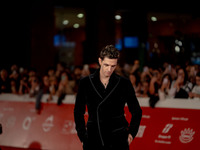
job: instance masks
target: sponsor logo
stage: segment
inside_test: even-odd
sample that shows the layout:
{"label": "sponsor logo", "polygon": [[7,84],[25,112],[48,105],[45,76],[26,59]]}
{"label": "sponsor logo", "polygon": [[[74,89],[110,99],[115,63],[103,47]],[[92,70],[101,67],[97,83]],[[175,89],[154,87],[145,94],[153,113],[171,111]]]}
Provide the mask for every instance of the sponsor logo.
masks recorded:
{"label": "sponsor logo", "polygon": [[179,140],[183,143],[188,143],[192,141],[193,140],[193,136],[195,133],[196,132],[192,130],[194,129],[186,128],[185,129],[181,131],[181,135],[179,136]]}
{"label": "sponsor logo", "polygon": [[141,138],[143,137],[144,132],[146,128],[146,125],[140,125],[139,128],[138,132],[136,136],[136,137]]}
{"label": "sponsor logo", "polygon": [[53,124],[54,116],[52,115],[48,117],[42,125],[44,133],[45,132],[47,132],[51,130],[51,129],[54,125]]}
{"label": "sponsor logo", "polygon": [[76,134],[77,133],[75,129],[75,123],[71,120],[65,120],[62,130],[62,134]]}

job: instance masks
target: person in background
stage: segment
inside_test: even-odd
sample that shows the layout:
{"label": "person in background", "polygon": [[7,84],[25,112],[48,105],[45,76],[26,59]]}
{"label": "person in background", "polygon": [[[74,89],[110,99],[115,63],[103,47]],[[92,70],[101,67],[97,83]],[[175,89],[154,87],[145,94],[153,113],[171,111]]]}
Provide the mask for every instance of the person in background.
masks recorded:
{"label": "person in background", "polygon": [[60,80],[58,85],[58,89],[57,89],[56,93],[58,97],[57,105],[61,105],[62,103],[62,102],[67,94],[75,94],[74,90],[75,86],[75,81],[71,79],[71,77],[68,71],[65,70],[61,72]]}
{"label": "person in background", "polygon": [[33,75],[30,80],[30,87],[29,96],[32,97],[36,97],[39,92],[41,88],[39,77],[35,75]]}
{"label": "person in background", "polygon": [[72,77],[75,82],[75,86],[74,89],[75,95],[77,93],[78,89],[79,82],[82,76],[82,74],[83,66],[75,66],[75,67],[72,73]]}
{"label": "person in background", "polygon": [[[90,75],[80,79],[78,91],[76,97],[74,111],[75,128],[78,136],[83,145],[83,150],[129,150],[129,146],[132,141],[135,137],[138,131],[142,115],[142,110],[136,97],[134,89],[129,79],[124,77],[120,76],[114,72],[117,66],[120,53],[113,45],[108,45],[103,48],[101,52],[98,60],[100,65],[100,68]],[[130,122],[126,120],[125,115],[124,108],[126,104],[128,108],[131,115]],[[86,108],[87,107],[88,116],[87,125],[85,118]]]}
{"label": "person in background", "polygon": [[55,75],[58,79],[59,77],[60,79],[61,73],[62,72],[65,70],[66,64],[64,62],[58,62],[56,65]]}
{"label": "person in background", "polygon": [[42,79],[41,87],[40,88],[36,96],[36,99],[35,108],[38,114],[39,112],[40,114],[41,108],[41,101],[43,94],[49,94],[50,93],[50,89],[49,91],[50,87],[49,76],[48,75],[44,75]]}
{"label": "person in background", "polygon": [[151,79],[149,75],[145,74],[147,75],[145,77],[144,75],[141,81],[141,86],[138,97],[149,97],[149,89],[150,79]]}
{"label": "person in background", "polygon": [[81,72],[81,78],[89,75],[90,74],[89,65],[88,64],[84,64],[83,67],[83,68]]}
{"label": "person in background", "polygon": [[188,98],[189,96],[189,92],[191,92],[193,87],[193,84],[192,83],[188,81],[188,76],[186,71],[183,67],[179,67],[177,70],[177,75],[176,79],[172,81],[172,84],[168,93],[170,98]]}
{"label": "person in background", "polygon": [[14,94],[18,94],[18,87],[15,79],[11,78],[10,81],[10,85],[11,89],[10,93]]}
{"label": "person in background", "polygon": [[196,77],[197,69],[196,71],[197,67],[196,69],[195,65],[188,65],[188,67],[186,67],[188,76],[188,81],[192,83],[194,86],[196,82]]}
{"label": "person in background", "polygon": [[28,74],[24,74],[21,76],[20,83],[18,93],[19,95],[28,94],[30,90],[30,85],[28,81],[29,77]]}
{"label": "person in background", "polygon": [[58,79],[59,79],[56,75],[56,73],[54,67],[50,67],[47,69],[47,73],[49,80],[49,96],[47,100],[47,102],[49,102],[53,100],[53,96],[57,95],[56,94],[56,92],[58,88]]}
{"label": "person in background", "polygon": [[11,91],[10,81],[9,77],[8,72],[6,69],[2,69],[0,72],[0,93],[10,93]]}
{"label": "person in background", "polygon": [[53,96],[56,96],[56,93],[58,89],[58,80],[56,76],[52,76],[50,77],[49,78],[49,83],[50,81],[49,85],[50,83],[49,88],[49,93],[50,91],[49,96],[49,98],[48,96],[47,102],[49,102],[53,100]]}
{"label": "person in background", "polygon": [[191,92],[189,92],[189,98],[199,98],[200,100],[200,71],[198,72],[197,73],[195,79],[195,84]]}
{"label": "person in background", "polygon": [[49,67],[46,72],[46,73],[49,77],[50,82],[52,80],[55,80],[53,79],[57,76],[56,75],[54,67]]}
{"label": "person in background", "polygon": [[172,64],[168,63],[164,62],[166,63],[163,63],[163,71],[162,75],[169,74],[170,74],[172,80],[174,80],[176,78],[177,74],[175,66]]}
{"label": "person in background", "polygon": [[162,74],[161,70],[157,67],[155,68],[154,68],[152,72],[152,76],[149,84],[149,103],[150,107],[154,108],[156,103],[158,102],[159,98],[159,96],[158,91],[161,85]]}
{"label": "person in background", "polygon": [[131,66],[130,74],[131,74],[135,72],[140,74],[140,69],[139,71],[140,67],[140,62],[137,58],[136,61],[135,59],[132,67]]}
{"label": "person in background", "polygon": [[145,81],[147,78],[149,81],[150,82],[149,78],[150,80],[152,77],[153,68],[146,65],[143,67],[143,70],[140,75],[140,79],[141,81]]}
{"label": "person in background", "polygon": [[9,76],[11,87],[11,93],[16,94],[18,93],[18,90],[20,82],[20,75],[18,67],[15,63],[13,66],[12,64],[10,71]]}
{"label": "person in background", "polygon": [[168,93],[170,89],[172,80],[171,75],[172,74],[166,73],[165,73],[162,78],[161,85],[161,86],[158,91],[159,96],[159,100],[164,100],[168,97]]}
{"label": "person in background", "polygon": [[137,97],[138,96],[140,95],[141,87],[140,77],[138,73],[136,72],[134,72],[130,74],[129,77],[130,80],[135,91]]}

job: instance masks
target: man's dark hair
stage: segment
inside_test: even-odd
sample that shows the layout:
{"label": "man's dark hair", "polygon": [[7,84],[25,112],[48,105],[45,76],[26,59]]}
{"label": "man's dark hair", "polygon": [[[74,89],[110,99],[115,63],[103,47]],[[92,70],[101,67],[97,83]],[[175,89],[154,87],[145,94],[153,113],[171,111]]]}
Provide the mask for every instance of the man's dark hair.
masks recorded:
{"label": "man's dark hair", "polygon": [[100,57],[103,61],[105,57],[109,58],[110,59],[119,59],[120,54],[118,49],[116,48],[112,45],[108,45],[106,46],[101,50],[100,55]]}

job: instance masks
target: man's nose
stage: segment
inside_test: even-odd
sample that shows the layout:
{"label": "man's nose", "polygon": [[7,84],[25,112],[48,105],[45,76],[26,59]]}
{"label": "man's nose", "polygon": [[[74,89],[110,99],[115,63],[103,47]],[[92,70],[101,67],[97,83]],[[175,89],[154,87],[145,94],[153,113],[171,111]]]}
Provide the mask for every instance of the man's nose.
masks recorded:
{"label": "man's nose", "polygon": [[110,65],[108,68],[108,71],[111,71],[112,69],[112,67]]}

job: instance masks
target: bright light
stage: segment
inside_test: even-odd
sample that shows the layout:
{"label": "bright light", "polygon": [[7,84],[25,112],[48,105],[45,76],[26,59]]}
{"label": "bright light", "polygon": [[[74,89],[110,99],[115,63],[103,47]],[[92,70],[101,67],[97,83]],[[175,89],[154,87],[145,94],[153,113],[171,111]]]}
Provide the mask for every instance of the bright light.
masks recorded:
{"label": "bright light", "polygon": [[182,46],[182,42],[180,40],[178,43],[179,46]]}
{"label": "bright light", "polygon": [[158,48],[158,43],[155,42],[154,44],[154,48]]}
{"label": "bright light", "polygon": [[66,25],[70,22],[68,20],[64,20],[63,23],[65,25]]}
{"label": "bright light", "polygon": [[76,16],[79,18],[83,18],[84,16],[84,14],[82,13],[80,13]]}
{"label": "bright light", "polygon": [[121,18],[121,16],[119,15],[115,15],[115,19],[118,20],[122,19]]}
{"label": "bright light", "polygon": [[175,52],[179,53],[180,51],[180,47],[179,46],[175,46]]}
{"label": "bright light", "polygon": [[79,28],[79,23],[78,25],[77,23],[72,26],[75,28]]}
{"label": "bright light", "polygon": [[177,45],[182,46],[182,41],[180,41],[176,39],[175,42]]}
{"label": "bright light", "polygon": [[176,38],[175,43],[178,44],[179,40],[178,41]]}
{"label": "bright light", "polygon": [[151,19],[153,21],[157,21],[157,18],[154,16],[152,16]]}

